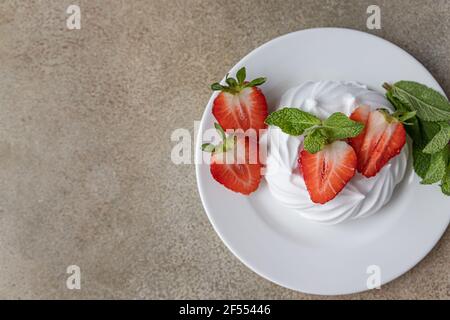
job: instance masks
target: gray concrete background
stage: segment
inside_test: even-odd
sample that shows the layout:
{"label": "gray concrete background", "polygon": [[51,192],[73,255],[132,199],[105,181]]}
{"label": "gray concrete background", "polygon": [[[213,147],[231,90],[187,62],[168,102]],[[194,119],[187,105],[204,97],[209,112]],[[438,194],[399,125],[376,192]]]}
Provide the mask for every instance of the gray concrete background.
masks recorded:
{"label": "gray concrete background", "polygon": [[[199,200],[193,166],[176,166],[170,162],[170,134],[176,128],[193,128],[193,120],[199,120],[210,94],[209,84],[220,78],[245,54],[274,37],[296,30],[323,26],[346,27],[366,31],[366,8],[373,1],[256,1],[130,0],[94,1],[90,0],[4,1],[0,1],[0,298],[276,298],[303,299],[318,298],[282,288],[259,277],[238,261],[224,246],[209,223]],[[394,1],[375,1],[382,9],[382,30],[372,32],[404,48],[417,58],[432,72],[446,92],[450,95],[450,2],[445,0],[425,1],[398,0]],[[358,299],[387,298],[449,298],[450,237],[448,231],[436,247],[419,265],[403,276],[379,290],[344,297]],[[65,28],[66,8],[73,3],[80,5],[82,12],[82,30],[70,31]],[[82,271],[82,290],[70,291],[65,288],[66,266],[78,264]]]}

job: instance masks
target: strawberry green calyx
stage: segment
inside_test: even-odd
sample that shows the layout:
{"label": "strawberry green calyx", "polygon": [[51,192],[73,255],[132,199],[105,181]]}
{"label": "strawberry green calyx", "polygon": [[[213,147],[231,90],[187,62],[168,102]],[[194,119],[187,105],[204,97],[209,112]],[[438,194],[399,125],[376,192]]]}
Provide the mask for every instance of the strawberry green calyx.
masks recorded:
{"label": "strawberry green calyx", "polygon": [[234,147],[237,137],[233,135],[227,137],[226,133],[220,125],[221,124],[215,123],[214,125],[219,135],[222,140],[222,142],[216,146],[210,143],[206,143],[202,144],[201,148],[203,152],[215,153],[226,152]]}
{"label": "strawberry green calyx", "polygon": [[201,147],[202,151],[211,153],[214,152],[214,151],[216,147],[215,145],[208,143],[203,143]]}
{"label": "strawberry green calyx", "polygon": [[266,82],[267,78],[263,77],[257,78],[249,82],[245,80],[246,78],[246,69],[247,68],[243,67],[237,71],[236,75],[236,79],[231,77],[227,73],[225,80],[227,85],[223,85],[217,82],[211,85],[211,89],[214,91],[218,91],[227,92],[233,94],[238,94],[242,90],[246,88],[259,86]]}

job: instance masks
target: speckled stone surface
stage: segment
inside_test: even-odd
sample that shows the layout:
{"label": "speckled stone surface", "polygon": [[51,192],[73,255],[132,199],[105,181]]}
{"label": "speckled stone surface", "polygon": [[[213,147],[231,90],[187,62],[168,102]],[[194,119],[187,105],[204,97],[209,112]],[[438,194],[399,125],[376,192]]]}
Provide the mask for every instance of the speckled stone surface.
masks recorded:
{"label": "speckled stone surface", "polygon": [[[172,130],[187,127],[192,133],[195,120],[199,120],[210,93],[207,85],[223,76],[243,55],[272,38],[295,30],[323,26],[346,27],[366,31],[366,9],[373,1],[310,0],[260,1],[151,0],[95,1],[91,0],[13,1],[0,1],[0,298],[64,298],[157,298],[260,298],[304,299],[325,298],[301,294],[278,286],[260,277],[248,269],[226,249],[214,231],[203,210],[197,190],[193,165],[175,166],[170,160]],[[450,1],[398,0],[378,1],[382,12],[382,30],[370,31],[406,49],[428,68],[450,95]],[[448,231],[431,253],[415,268],[382,289],[343,297],[352,299],[411,298],[450,298],[450,236]],[[82,12],[81,30],[67,30],[65,9],[71,4],[79,4]],[[66,267],[73,264],[81,266],[82,290],[66,290]]]}

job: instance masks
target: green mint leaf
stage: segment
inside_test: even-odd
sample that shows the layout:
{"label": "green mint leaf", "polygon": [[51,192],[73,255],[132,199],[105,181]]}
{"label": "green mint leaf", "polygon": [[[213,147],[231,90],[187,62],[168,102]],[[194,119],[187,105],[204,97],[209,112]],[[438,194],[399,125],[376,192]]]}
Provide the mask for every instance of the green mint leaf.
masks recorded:
{"label": "green mint leaf", "polygon": [[420,121],[417,117],[413,117],[407,121],[408,126],[407,124],[405,127],[406,132],[407,132],[410,137],[415,143],[419,145],[424,145],[421,129]]}
{"label": "green mint leaf", "polygon": [[393,96],[392,89],[386,92],[386,96],[389,101],[394,107],[396,111],[403,112],[407,112],[412,111],[404,104],[398,99]]}
{"label": "green mint leaf", "polygon": [[246,69],[247,68],[243,67],[237,71],[236,76],[237,80],[240,86],[241,85],[244,83],[244,82],[246,78]]}
{"label": "green mint leaf", "polygon": [[441,150],[448,145],[450,138],[450,124],[449,124],[445,122],[441,122],[437,124],[440,128],[438,132],[434,135],[428,143],[423,150],[424,153],[432,154],[437,152]]}
{"label": "green mint leaf", "polygon": [[424,184],[432,184],[441,181],[446,173],[448,157],[448,147],[438,152],[431,155],[430,158],[430,165],[421,183]]}
{"label": "green mint leaf", "polygon": [[309,153],[313,154],[318,152],[323,149],[323,147],[327,144],[328,140],[324,134],[323,136],[322,130],[318,128],[317,128],[313,130],[305,137],[304,142],[304,147]]}
{"label": "green mint leaf", "polygon": [[443,179],[442,180],[441,189],[444,194],[448,196],[450,196],[450,162],[447,168],[446,173]]}
{"label": "green mint leaf", "polygon": [[362,132],[364,128],[364,124],[352,120],[342,113],[336,112],[323,122],[323,126],[326,136],[329,140],[329,142],[333,142],[335,140],[343,139],[357,136]]}
{"label": "green mint leaf", "polygon": [[313,115],[309,113],[296,108],[284,108],[277,111],[273,112],[266,118],[265,123],[269,125],[273,125],[278,127],[284,132],[290,135],[298,136],[303,134],[306,129],[315,126],[321,125],[321,120]]}
{"label": "green mint leaf", "polygon": [[268,78],[262,77],[260,78],[258,78],[253,80],[245,85],[245,87],[253,87],[261,85],[265,83],[267,79]]}
{"label": "green mint leaf", "polygon": [[213,144],[207,143],[203,143],[201,147],[202,151],[209,152],[213,152],[215,150],[215,146]]}
{"label": "green mint leaf", "polygon": [[[405,125],[406,123],[405,129],[412,140],[418,144],[422,144],[422,137],[420,125],[419,120],[416,115],[410,118],[403,121]],[[386,91],[386,97],[395,108],[396,112],[400,112],[407,113],[412,111],[408,107],[392,95],[392,90]]]}
{"label": "green mint leaf", "polygon": [[431,122],[423,121],[419,120],[419,121],[421,128],[422,137],[422,141],[424,145],[430,142],[436,134],[440,131],[440,127],[439,123],[435,122]]}
{"label": "green mint leaf", "polygon": [[[445,120],[440,121],[439,119],[445,119],[450,110],[448,102],[443,96],[433,90],[419,84],[406,82],[400,82],[394,86],[384,85],[388,90],[386,94],[387,98],[398,112],[408,112],[414,110],[416,111],[416,116],[412,116],[407,119],[402,119],[406,125],[405,128],[408,134],[413,140],[413,160],[415,172],[423,179],[421,183],[426,184],[432,184],[441,180],[441,189],[444,194],[450,195],[450,166],[449,162],[450,154],[450,150],[448,144],[450,137],[450,125]],[[410,95],[415,89],[418,93],[416,98]],[[401,87],[394,92],[396,85]],[[401,92],[401,88],[407,92]],[[423,120],[429,120],[434,122],[425,121]],[[433,114],[436,110],[437,114]]]}
{"label": "green mint leaf", "polygon": [[214,123],[214,127],[215,127],[220,136],[223,141],[226,139],[226,135],[223,128],[222,127],[219,123]]}
{"label": "green mint leaf", "polygon": [[413,146],[413,163],[414,169],[418,176],[424,179],[427,173],[430,166],[431,160],[431,155],[423,153],[422,149],[419,145],[415,144]]}
{"label": "green mint leaf", "polygon": [[416,117],[415,117],[408,122],[412,125],[404,126],[409,136],[413,139],[414,145],[418,147],[422,152],[424,147],[431,141],[434,136],[438,133],[440,128],[439,123],[423,121]]}
{"label": "green mint leaf", "polygon": [[406,81],[401,81],[394,84],[391,88],[393,97],[397,99],[405,105],[412,111],[416,111],[419,118],[426,121],[450,121],[450,104],[444,96],[435,90],[416,82]]}

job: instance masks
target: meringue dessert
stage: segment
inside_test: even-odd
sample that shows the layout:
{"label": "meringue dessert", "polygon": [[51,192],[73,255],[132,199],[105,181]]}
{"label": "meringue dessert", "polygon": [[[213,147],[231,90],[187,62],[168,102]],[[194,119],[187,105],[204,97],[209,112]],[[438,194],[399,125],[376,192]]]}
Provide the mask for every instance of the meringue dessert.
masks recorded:
{"label": "meringue dessert", "polygon": [[[259,87],[267,81],[265,76],[246,81],[246,67],[241,67],[233,78],[228,73],[223,82],[212,83],[211,89],[217,92],[212,104],[212,113],[217,121],[214,126],[220,139],[220,144],[202,143],[201,150],[210,153],[210,169],[212,177],[226,189],[247,196],[258,190],[262,178],[266,180],[269,191],[279,203],[311,221],[327,224],[335,224],[372,215],[389,202],[397,185],[405,176],[409,158],[408,135],[411,142],[411,164],[424,185],[439,184],[443,194],[450,197],[450,104],[446,97],[439,92],[418,82],[402,80],[383,84],[384,94],[370,89],[362,84],[350,81],[310,81],[290,89],[280,98],[277,110],[270,112],[263,90]],[[231,160],[223,163],[222,158]],[[235,164],[234,159],[242,159]]]}
{"label": "meringue dessert", "polygon": [[[267,132],[268,154],[267,152],[265,179],[272,195],[283,205],[294,210],[307,219],[317,222],[329,224],[336,224],[347,220],[367,217],[375,213],[391,199],[395,186],[403,179],[406,170],[408,155],[408,148],[407,144],[375,175],[368,178],[358,171],[334,199],[322,204],[312,201],[302,171],[299,167],[299,153],[303,148],[304,136],[289,135],[277,127],[270,125]],[[290,89],[282,97],[279,103],[279,110],[285,107],[296,108],[309,113],[321,119],[325,119],[334,113],[339,112],[349,116],[359,107],[364,106],[368,112],[383,108],[392,112],[394,109],[384,95],[369,89],[364,85],[354,82],[323,81],[315,82],[310,81]]]}

